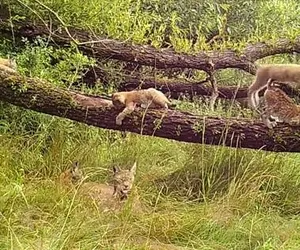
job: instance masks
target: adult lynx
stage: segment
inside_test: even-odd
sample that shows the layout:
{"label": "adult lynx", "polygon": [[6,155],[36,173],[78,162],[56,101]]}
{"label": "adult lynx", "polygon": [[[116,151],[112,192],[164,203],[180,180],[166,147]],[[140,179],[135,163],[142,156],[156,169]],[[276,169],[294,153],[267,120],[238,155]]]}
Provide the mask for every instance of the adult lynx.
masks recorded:
{"label": "adult lynx", "polygon": [[[264,94],[264,110],[261,116],[264,123],[270,128],[276,127],[277,122],[284,122],[292,126],[300,126],[300,106],[295,104],[291,98],[283,91],[272,84],[273,80],[269,78],[267,85],[267,89]],[[269,121],[272,119],[273,121]]]}
{"label": "adult lynx", "polygon": [[265,65],[260,65],[257,70],[255,79],[253,83],[249,86],[248,91],[248,99],[250,107],[257,109],[259,105],[259,91],[267,87],[268,82],[269,78],[275,81],[287,83],[295,87],[300,87],[300,65],[296,64],[267,64]]}
{"label": "adult lynx", "polygon": [[81,171],[77,162],[72,165],[72,167],[61,173],[60,178],[60,183],[65,186],[70,188],[78,187],[78,192],[80,196],[84,196],[90,198],[96,202],[101,206],[103,205],[110,208],[115,208],[123,201],[127,199],[132,189],[136,171],[136,163],[132,166],[130,170],[123,170],[117,167],[113,167],[113,185],[104,184],[95,182],[85,182],[83,175]]}

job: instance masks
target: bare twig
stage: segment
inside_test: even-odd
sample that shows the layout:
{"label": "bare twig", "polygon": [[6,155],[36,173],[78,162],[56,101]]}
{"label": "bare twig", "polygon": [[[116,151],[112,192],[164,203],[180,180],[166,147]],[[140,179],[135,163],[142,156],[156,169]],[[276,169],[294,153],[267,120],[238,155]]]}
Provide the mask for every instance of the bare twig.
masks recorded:
{"label": "bare twig", "polygon": [[9,13],[9,23],[10,21],[12,35],[13,45],[15,45],[15,41],[14,26],[12,21],[11,10],[9,5],[8,9]]}
{"label": "bare twig", "polygon": [[216,100],[218,97],[219,96],[218,87],[216,83],[216,79],[214,75],[214,65],[210,60],[211,69],[206,73],[210,76],[208,78],[212,86],[212,92],[210,102],[210,108],[213,112],[214,111],[214,107]]}
{"label": "bare twig", "polygon": [[46,29],[47,29],[49,33],[48,37],[51,36],[52,32],[50,28],[49,30],[47,23],[44,20],[39,14],[38,12],[33,9],[25,3],[24,2],[20,0],[16,0],[18,3],[22,5],[28,9],[38,17],[44,25]]}
{"label": "bare twig", "polygon": [[68,29],[66,24],[60,17],[57,13],[50,8],[44,4],[37,0],[34,0],[34,1],[53,14],[57,19],[63,26],[64,29],[72,41],[77,44],[78,43],[76,39],[72,36]]}

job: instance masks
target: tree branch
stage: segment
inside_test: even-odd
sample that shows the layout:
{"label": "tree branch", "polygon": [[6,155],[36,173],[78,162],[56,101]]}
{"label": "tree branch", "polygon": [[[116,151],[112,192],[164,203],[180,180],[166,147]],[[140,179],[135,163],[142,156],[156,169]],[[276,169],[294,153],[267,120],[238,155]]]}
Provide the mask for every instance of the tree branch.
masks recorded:
{"label": "tree branch", "polygon": [[[164,93],[169,95],[173,99],[178,99],[184,95],[186,97],[191,98],[195,96],[211,96],[213,92],[213,88],[211,86],[207,86],[204,82],[191,82],[180,80],[164,80],[160,79],[148,78],[142,79],[137,77],[131,76],[127,76],[123,82],[118,89],[120,91],[130,91],[135,89],[142,88],[141,89],[154,88],[158,89]],[[228,86],[218,86],[218,98],[227,99],[238,99],[247,98],[248,87]],[[296,97],[300,97],[300,92],[297,88],[293,88],[289,85],[284,83],[280,83],[282,88],[289,96]],[[264,92],[264,88],[259,94],[262,96]],[[109,79],[107,75],[106,80]]]}
{"label": "tree branch", "polygon": [[48,114],[66,118],[102,128],[132,132],[145,135],[156,136],[181,141],[206,144],[267,150],[272,151],[300,152],[300,127],[292,127],[281,125],[272,130],[268,129],[262,122],[257,122],[246,119],[224,119],[212,117],[198,116],[189,113],[172,110],[148,110],[146,114],[140,109],[134,112],[124,120],[122,126],[117,126],[115,122],[115,118],[120,111],[111,106],[111,101],[100,97],[82,95],[82,94],[57,88],[38,79],[27,78],[19,75],[9,75],[8,73],[0,72],[0,100],[25,108]]}
{"label": "tree branch", "polygon": [[[202,70],[206,72],[210,71],[211,63],[214,63],[214,70],[229,68],[236,68],[241,69],[252,74],[256,72],[256,67],[253,62],[249,61],[244,55],[231,50],[220,52],[200,52],[195,55],[189,55],[182,53],[177,53],[170,49],[163,49],[159,50],[149,46],[135,45],[110,39],[103,39],[93,34],[88,33],[82,30],[72,28],[68,28],[67,32],[54,26],[51,29],[43,24],[33,24],[29,22],[14,22],[14,29],[15,36],[24,37],[31,39],[35,38],[38,36],[50,38],[58,45],[70,45],[70,43],[76,41],[79,48],[82,51],[86,54],[98,58],[107,58],[130,62],[134,62],[138,64],[151,66],[162,69],[171,68],[192,68]],[[0,24],[0,33],[11,33],[7,20],[2,20]]]}
{"label": "tree branch", "polygon": [[[215,70],[229,68],[235,68],[243,70],[255,75],[256,70],[255,61],[268,56],[287,53],[300,52],[300,39],[299,37],[292,41],[288,39],[280,39],[276,41],[272,41],[260,42],[246,45],[241,51],[228,50],[222,51],[216,51],[200,52],[195,55],[189,55],[182,53],[177,53],[170,49],[163,49],[159,50],[149,46],[140,46],[109,39],[103,39],[97,36],[78,29],[70,28],[66,31],[53,26],[52,29],[42,24],[33,24],[29,22],[14,22],[14,35],[31,39],[41,36],[50,37],[56,44],[65,45],[70,45],[71,42],[76,42],[81,50],[88,55],[99,58],[107,58],[130,62],[134,62],[138,64],[151,66],[162,69],[169,68],[192,68],[202,70],[208,72],[210,68],[210,62],[214,64]],[[4,18],[0,23],[0,32],[5,33],[11,33],[11,25],[8,20]]]}
{"label": "tree branch", "polygon": [[252,62],[254,62],[259,59],[270,56],[280,54],[290,54],[295,52],[299,53],[300,51],[300,37],[298,37],[293,41],[292,41],[288,39],[279,39],[275,41],[270,41],[260,42],[253,44],[248,44],[244,49],[242,54]]}

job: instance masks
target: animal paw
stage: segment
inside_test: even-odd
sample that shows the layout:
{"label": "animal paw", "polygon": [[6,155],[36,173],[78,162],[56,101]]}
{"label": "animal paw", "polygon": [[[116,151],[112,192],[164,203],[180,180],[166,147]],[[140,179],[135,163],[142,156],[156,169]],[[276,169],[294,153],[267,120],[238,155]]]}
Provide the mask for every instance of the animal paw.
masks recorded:
{"label": "animal paw", "polygon": [[294,126],[299,126],[300,124],[300,120],[296,118],[295,119],[291,119],[289,123],[289,125]]}
{"label": "animal paw", "polygon": [[274,121],[270,121],[270,119],[266,117],[263,116],[262,119],[263,123],[270,129],[273,129],[277,124],[277,122],[273,120]]}
{"label": "animal paw", "polygon": [[270,118],[276,122],[282,122],[282,119],[281,119],[277,116],[270,115]]}
{"label": "animal paw", "polygon": [[122,125],[122,119],[117,117],[116,120],[116,124],[118,125]]}
{"label": "animal paw", "polygon": [[268,128],[273,129],[277,124],[277,122],[275,121],[270,122],[272,121],[268,121],[267,124],[266,124]]}

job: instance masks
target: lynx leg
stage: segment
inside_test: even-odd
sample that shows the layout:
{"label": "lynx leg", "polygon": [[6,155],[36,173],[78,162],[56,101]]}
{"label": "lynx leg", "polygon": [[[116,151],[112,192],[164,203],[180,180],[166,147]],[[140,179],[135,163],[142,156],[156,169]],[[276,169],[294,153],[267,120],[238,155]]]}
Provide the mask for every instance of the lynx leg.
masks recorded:
{"label": "lynx leg", "polygon": [[[114,165],[113,170],[114,176],[120,171],[119,167],[115,166]],[[115,183],[114,182],[114,187],[113,196],[116,197],[117,195],[117,187]]]}
{"label": "lynx leg", "polygon": [[162,101],[154,104],[153,102],[152,105],[149,107],[158,108],[168,109],[168,103]]}
{"label": "lynx leg", "polygon": [[268,128],[273,129],[277,124],[277,122],[275,121],[270,121],[269,117],[265,116],[262,116],[262,120],[263,122]]}
{"label": "lynx leg", "polygon": [[159,104],[160,107],[166,109],[168,109],[168,104],[171,104],[171,102],[167,101],[160,101]]}
{"label": "lynx leg", "polygon": [[[256,86],[258,83],[256,80],[248,89],[248,106],[255,110],[257,110],[260,102],[259,92],[264,88],[266,84],[262,84],[264,85],[260,87]],[[259,89],[256,89],[257,88]]]}
{"label": "lynx leg", "polygon": [[300,126],[300,117],[299,116],[295,116],[297,117],[294,117],[291,119],[290,120],[288,123],[289,125],[294,126]]}
{"label": "lynx leg", "polygon": [[153,103],[154,102],[150,101],[146,103],[142,103],[141,105],[141,108],[146,109],[151,108],[155,108],[155,104],[153,107]]}
{"label": "lynx leg", "polygon": [[268,110],[267,109],[265,110],[261,113],[261,118],[263,122],[268,128],[273,129],[277,124],[276,120],[272,121],[270,121],[271,116],[270,115]]}
{"label": "lynx leg", "polygon": [[270,118],[274,120],[276,122],[283,122],[283,121],[281,118],[280,120],[278,116],[270,115]]}
{"label": "lynx leg", "polygon": [[118,125],[122,125],[122,122],[126,116],[127,115],[131,114],[134,110],[135,108],[135,104],[133,103],[131,103],[119,114],[118,115],[116,118],[116,124]]}

